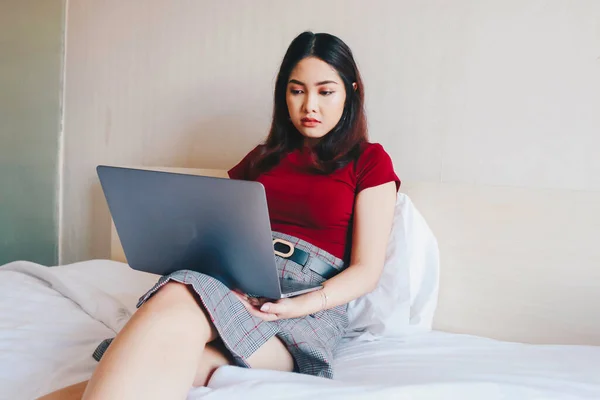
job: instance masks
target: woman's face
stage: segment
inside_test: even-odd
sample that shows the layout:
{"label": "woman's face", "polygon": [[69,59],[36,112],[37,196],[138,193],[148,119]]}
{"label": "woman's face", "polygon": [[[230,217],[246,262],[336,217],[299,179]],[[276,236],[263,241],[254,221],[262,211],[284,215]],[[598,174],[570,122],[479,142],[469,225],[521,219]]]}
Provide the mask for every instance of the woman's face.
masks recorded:
{"label": "woman's face", "polygon": [[314,57],[309,57],[300,61],[292,71],[287,85],[286,100],[291,121],[296,128],[305,138],[305,143],[314,143],[331,131],[339,121],[343,113],[346,97],[345,87],[338,73],[327,63]]}

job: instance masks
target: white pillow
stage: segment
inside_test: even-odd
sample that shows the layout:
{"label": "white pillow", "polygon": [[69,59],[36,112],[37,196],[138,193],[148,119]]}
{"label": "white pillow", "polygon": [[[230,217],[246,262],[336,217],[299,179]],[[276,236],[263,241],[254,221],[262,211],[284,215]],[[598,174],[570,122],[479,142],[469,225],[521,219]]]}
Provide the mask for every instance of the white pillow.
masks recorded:
{"label": "white pillow", "polygon": [[406,228],[406,236],[410,273],[410,284],[411,304],[410,321],[411,331],[431,331],[438,300],[439,287],[440,259],[439,249],[437,240],[423,216],[419,212],[409,198],[405,195],[406,199],[404,218]]}
{"label": "white pillow", "polygon": [[378,286],[374,291],[351,302],[348,308],[349,328],[345,338],[358,338],[368,340],[383,336],[397,336],[420,330],[430,330],[437,301],[439,265],[439,253],[436,239],[422,216],[406,194],[398,193],[393,224],[387,248],[385,265]]}

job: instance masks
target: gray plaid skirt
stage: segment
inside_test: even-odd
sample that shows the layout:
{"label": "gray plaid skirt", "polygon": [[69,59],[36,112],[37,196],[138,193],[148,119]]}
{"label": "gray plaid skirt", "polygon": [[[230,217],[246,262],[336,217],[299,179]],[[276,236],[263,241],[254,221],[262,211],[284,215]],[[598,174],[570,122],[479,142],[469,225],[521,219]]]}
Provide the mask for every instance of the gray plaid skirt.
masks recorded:
{"label": "gray plaid skirt", "polygon": [[[236,296],[221,282],[207,275],[189,270],[181,270],[162,277],[150,290],[139,299],[138,308],[163,286],[171,280],[190,285],[198,295],[202,305],[207,311],[225,347],[231,354],[236,366],[249,367],[246,360],[273,336],[277,337],[284,343],[294,359],[296,372],[328,378],[333,378],[332,362],[333,350],[340,341],[348,325],[347,305],[339,306],[302,317],[268,322],[252,316]],[[309,268],[312,258],[318,258],[341,270],[345,267],[342,260],[311,244],[295,237],[277,232],[273,232],[273,237],[283,239],[293,243],[296,247],[309,253],[310,257],[305,266],[276,255],[277,267],[281,278],[310,283],[322,283],[325,279]],[[100,344],[92,356],[99,361],[113,339],[107,339]]]}

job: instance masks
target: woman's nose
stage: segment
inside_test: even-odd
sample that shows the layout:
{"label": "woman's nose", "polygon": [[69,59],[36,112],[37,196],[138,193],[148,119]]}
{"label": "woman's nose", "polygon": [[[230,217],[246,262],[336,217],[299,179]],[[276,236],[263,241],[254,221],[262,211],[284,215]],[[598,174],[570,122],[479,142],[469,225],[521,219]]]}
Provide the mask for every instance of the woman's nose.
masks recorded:
{"label": "woman's nose", "polygon": [[313,113],[317,111],[318,105],[318,99],[316,94],[313,94],[309,93],[305,96],[304,107],[304,111],[307,113]]}

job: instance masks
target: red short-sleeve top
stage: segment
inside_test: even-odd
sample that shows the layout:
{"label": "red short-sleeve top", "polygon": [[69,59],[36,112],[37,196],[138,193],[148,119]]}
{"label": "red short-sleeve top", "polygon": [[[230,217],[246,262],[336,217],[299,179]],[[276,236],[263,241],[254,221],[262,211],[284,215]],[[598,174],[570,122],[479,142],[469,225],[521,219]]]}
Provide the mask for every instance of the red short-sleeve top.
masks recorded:
{"label": "red short-sleeve top", "polygon": [[310,154],[307,149],[294,150],[282,158],[278,165],[257,177],[250,170],[250,163],[261,147],[256,147],[228,172],[230,178],[245,180],[251,179],[264,184],[272,230],[295,236],[311,243],[345,261],[349,260],[355,198],[360,191],[392,181],[396,183],[396,191],[400,186],[400,181],[394,170],[391,158],[380,144],[365,142],[358,160],[328,175],[319,174],[309,170]]}

